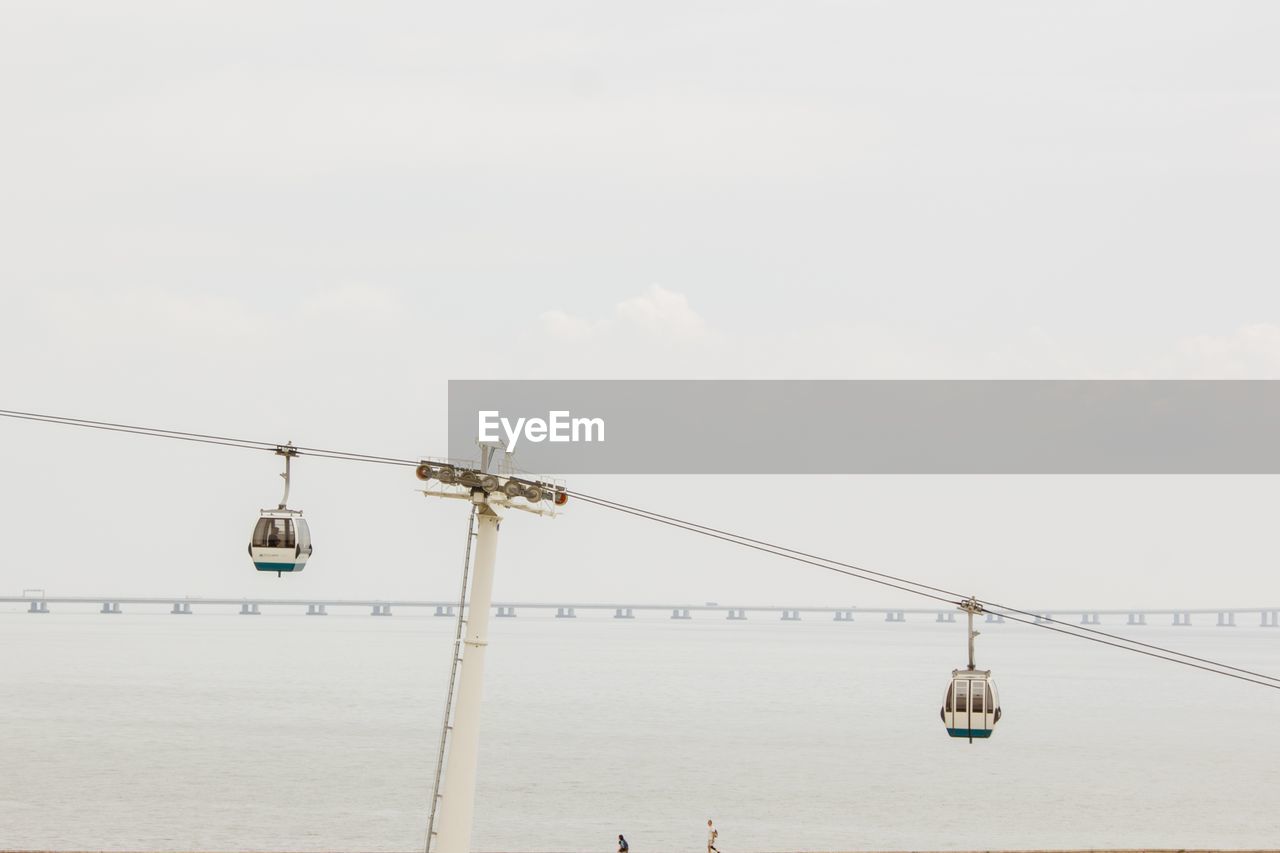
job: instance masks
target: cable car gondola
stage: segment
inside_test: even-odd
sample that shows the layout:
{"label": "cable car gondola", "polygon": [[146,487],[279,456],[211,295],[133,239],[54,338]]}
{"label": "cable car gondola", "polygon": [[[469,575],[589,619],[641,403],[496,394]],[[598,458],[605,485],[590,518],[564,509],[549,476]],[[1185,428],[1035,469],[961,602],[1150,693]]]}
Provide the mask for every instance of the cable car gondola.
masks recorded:
{"label": "cable car gondola", "polygon": [[313,550],[307,521],[302,517],[302,510],[287,509],[290,481],[290,461],[298,453],[291,444],[277,449],[276,453],[285,458],[285,471],[281,475],[285,482],[284,494],[278,508],[261,510],[259,519],[254,528],[248,550],[257,571],[276,572],[279,577],[285,572],[294,573],[302,571]]}
{"label": "cable car gondola", "polygon": [[950,737],[967,738],[972,742],[974,738],[989,738],[1002,715],[998,692],[990,670],[977,670],[974,661],[974,640],[978,634],[973,628],[973,615],[982,611],[982,606],[973,598],[960,603],[960,608],[968,612],[968,634],[969,662],[966,670],[953,670],[940,715]]}

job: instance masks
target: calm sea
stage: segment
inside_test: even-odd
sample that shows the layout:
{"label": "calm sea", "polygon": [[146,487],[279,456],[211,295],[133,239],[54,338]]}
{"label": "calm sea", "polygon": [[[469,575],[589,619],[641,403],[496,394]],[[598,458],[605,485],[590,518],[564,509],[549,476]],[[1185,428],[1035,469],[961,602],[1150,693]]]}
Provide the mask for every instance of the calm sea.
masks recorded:
{"label": "calm sea", "polygon": [[[810,615],[797,624],[755,614],[747,622],[727,622],[717,614],[675,623],[656,613],[625,622],[597,614],[566,620],[526,614],[492,622],[474,848],[485,851],[610,851],[622,831],[635,851],[702,851],[707,817],[716,819],[724,851],[1151,847],[1274,848],[1280,829],[1280,693],[1014,624],[982,626],[978,663],[995,671],[1006,713],[993,740],[971,744],[946,738],[937,713],[950,670],[964,662],[964,627],[930,621],[887,624],[869,615],[849,625]],[[452,636],[452,621],[421,614],[378,619],[362,614],[240,616],[232,612],[96,614],[64,608],[45,616],[0,611],[0,848],[87,850],[403,851],[421,849]],[[1265,672],[1280,673],[1280,633],[1244,616],[1241,627],[1111,628]]]}

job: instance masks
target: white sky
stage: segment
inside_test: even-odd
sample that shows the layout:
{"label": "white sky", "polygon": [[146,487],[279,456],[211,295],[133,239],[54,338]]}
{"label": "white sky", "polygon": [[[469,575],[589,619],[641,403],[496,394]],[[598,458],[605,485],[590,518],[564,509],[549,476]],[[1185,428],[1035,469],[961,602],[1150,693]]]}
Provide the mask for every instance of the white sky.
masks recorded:
{"label": "white sky", "polygon": [[[0,406],[394,455],[442,454],[448,378],[1279,377],[1280,63],[1273,44],[1280,8],[1268,3],[487,3],[40,3],[6,3],[0,47]],[[1275,478],[610,478],[583,478],[577,488],[1026,606],[1275,604]],[[73,593],[439,596],[454,595],[466,510],[416,496],[409,472],[305,459],[298,464],[293,501],[312,519],[317,557],[298,578],[254,574],[243,550],[257,509],[277,501],[276,459],[270,456],[3,421],[0,425],[0,589]],[[519,515],[504,527],[496,593],[500,598],[875,603],[902,597],[580,506],[553,523]]]}

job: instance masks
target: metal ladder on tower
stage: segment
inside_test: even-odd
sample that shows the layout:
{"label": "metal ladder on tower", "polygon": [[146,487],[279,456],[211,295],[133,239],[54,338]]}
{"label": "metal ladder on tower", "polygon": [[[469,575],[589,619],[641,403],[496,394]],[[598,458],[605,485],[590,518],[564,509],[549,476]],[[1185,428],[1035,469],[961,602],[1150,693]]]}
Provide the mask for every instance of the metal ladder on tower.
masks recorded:
{"label": "metal ladder on tower", "polygon": [[454,649],[448,686],[430,807],[425,847],[425,853],[431,853],[438,807],[442,797],[441,787],[443,771],[445,766],[449,737],[453,727],[454,698],[459,670],[463,657],[464,644],[463,640],[466,623],[466,606],[471,565],[472,546],[476,536],[476,511],[474,506],[469,516],[468,532],[455,630]]}

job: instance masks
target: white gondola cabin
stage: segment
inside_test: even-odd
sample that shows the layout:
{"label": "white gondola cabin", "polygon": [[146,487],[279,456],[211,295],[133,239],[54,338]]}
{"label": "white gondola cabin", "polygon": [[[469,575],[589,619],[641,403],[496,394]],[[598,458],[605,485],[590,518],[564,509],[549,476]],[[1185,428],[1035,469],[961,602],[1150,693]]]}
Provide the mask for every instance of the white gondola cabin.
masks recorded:
{"label": "white gondola cabin", "polygon": [[308,525],[300,510],[277,509],[263,511],[254,529],[248,551],[257,571],[275,572],[279,575],[288,572],[293,573],[302,571],[313,550]]}
{"label": "white gondola cabin", "polygon": [[989,670],[953,670],[951,682],[947,689],[941,712],[941,717],[948,734],[953,738],[989,738],[1001,715],[998,691]]}

